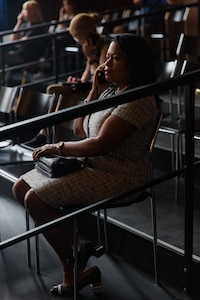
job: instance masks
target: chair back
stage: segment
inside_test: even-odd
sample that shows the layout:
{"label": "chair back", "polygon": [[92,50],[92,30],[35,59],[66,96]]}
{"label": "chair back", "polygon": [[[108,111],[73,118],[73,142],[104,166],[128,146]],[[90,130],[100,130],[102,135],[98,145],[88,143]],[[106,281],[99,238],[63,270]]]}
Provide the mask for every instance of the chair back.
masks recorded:
{"label": "chair back", "polygon": [[[55,107],[56,97],[55,95],[35,92],[34,91],[26,90],[22,88],[19,94],[16,104],[14,108],[13,118],[13,122],[16,122],[24,120],[42,115],[48,113],[52,111],[52,107]],[[18,144],[25,141],[32,139],[38,132],[39,131],[33,129],[31,132],[25,132],[24,135],[20,136],[20,138],[16,138],[14,142]],[[47,139],[51,141],[50,131],[48,127],[47,130]]]}
{"label": "chair back", "polygon": [[179,61],[183,61],[186,60],[192,63],[200,63],[200,38],[199,36],[195,36],[187,35],[183,33],[181,33],[176,51],[176,56]]}
{"label": "chair back", "polygon": [[13,121],[17,121],[34,117],[45,114],[49,112],[52,106],[54,101],[55,95],[48,94],[35,92],[29,90],[21,89],[17,102],[14,109],[15,120]]}
{"label": "chair back", "polygon": [[167,54],[166,52],[167,58],[168,60],[173,59],[175,58],[176,54],[174,50],[177,46],[180,34],[181,33],[185,33],[186,31],[186,26],[189,14],[190,8],[186,7],[172,11],[168,11],[165,13],[164,20],[165,28],[166,44]]}
{"label": "chair back", "polygon": [[13,106],[17,98],[19,91],[20,90],[16,87],[11,87],[1,86],[0,89],[0,126],[6,125],[7,124],[11,122],[12,113],[13,109]]}

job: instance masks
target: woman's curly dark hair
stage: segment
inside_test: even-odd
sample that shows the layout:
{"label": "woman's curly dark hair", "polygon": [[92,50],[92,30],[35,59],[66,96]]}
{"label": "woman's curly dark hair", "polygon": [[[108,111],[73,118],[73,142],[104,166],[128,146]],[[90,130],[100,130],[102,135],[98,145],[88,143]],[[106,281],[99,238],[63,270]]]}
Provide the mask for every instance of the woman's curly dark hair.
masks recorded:
{"label": "woman's curly dark hair", "polygon": [[132,34],[125,33],[123,34],[118,34],[113,37],[113,41],[117,43],[120,49],[124,54],[127,59],[128,64],[130,68],[131,76],[131,86],[134,87],[152,83],[156,81],[155,68],[155,63],[151,47],[145,38]]}

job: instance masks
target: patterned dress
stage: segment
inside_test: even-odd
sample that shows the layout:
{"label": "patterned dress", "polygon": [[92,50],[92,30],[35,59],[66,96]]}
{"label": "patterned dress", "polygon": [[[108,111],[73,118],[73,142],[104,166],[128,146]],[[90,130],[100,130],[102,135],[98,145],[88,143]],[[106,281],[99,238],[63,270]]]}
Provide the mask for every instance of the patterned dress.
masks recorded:
{"label": "patterned dress", "polygon": [[[154,129],[158,111],[157,103],[153,95],[114,107],[97,112],[85,117],[84,126],[90,137],[97,136],[103,123],[111,114],[123,119],[132,124],[137,128],[130,136],[125,139],[121,145],[111,152],[102,156],[89,157],[88,160],[91,165],[81,170],[64,176],[59,178],[49,178],[41,174],[35,169],[21,176],[31,188],[37,193],[41,200],[54,207],[77,205],[87,205],[107,198],[135,187],[146,182],[149,178],[147,155],[147,149]],[[113,94],[113,89],[110,87],[106,95]]]}

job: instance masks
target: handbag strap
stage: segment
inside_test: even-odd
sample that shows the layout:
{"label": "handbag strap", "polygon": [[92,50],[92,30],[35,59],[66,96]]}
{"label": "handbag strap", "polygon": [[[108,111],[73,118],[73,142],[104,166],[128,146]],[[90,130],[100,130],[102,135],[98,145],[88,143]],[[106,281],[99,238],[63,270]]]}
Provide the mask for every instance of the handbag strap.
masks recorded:
{"label": "handbag strap", "polygon": [[[91,115],[91,114],[88,115],[87,126],[87,136],[89,139],[90,132],[89,127],[89,123]],[[88,165],[88,156],[84,158],[83,165],[86,166]]]}

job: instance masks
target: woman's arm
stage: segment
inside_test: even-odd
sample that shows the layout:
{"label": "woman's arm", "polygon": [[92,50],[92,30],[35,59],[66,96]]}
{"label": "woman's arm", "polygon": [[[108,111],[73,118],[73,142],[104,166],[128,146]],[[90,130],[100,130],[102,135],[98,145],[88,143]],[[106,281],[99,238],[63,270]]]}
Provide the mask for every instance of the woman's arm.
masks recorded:
{"label": "woman's arm", "polygon": [[[136,128],[135,126],[128,122],[114,115],[110,115],[106,120],[102,126],[98,135],[95,137],[88,138],[80,141],[70,142],[64,142],[62,149],[62,155],[67,156],[83,157],[86,156],[96,156],[103,155],[112,151],[122,143]],[[58,154],[57,144],[48,144],[36,149],[33,153],[33,159],[36,160],[41,156],[52,154]]]}
{"label": "woman's arm", "polygon": [[[88,102],[98,99],[99,95],[110,86],[110,83],[103,83],[99,81],[98,77],[98,73],[102,71],[104,68],[104,64],[102,64],[96,69],[93,80],[92,88],[89,93],[87,97],[84,101],[84,102]],[[85,117],[84,116],[74,120],[73,127],[74,134],[82,138],[86,137],[86,134],[83,128],[83,122]]]}
{"label": "woman's arm", "polygon": [[84,72],[82,74],[81,78],[81,82],[86,82],[90,80],[91,79],[91,75],[90,66],[89,62],[87,60],[86,65]]}
{"label": "woman's arm", "polygon": [[15,27],[13,29],[13,34],[11,36],[11,40],[17,40],[21,38],[21,34],[16,32],[15,31],[19,30],[21,27],[23,20],[24,16],[22,12],[17,16],[17,21]]}

